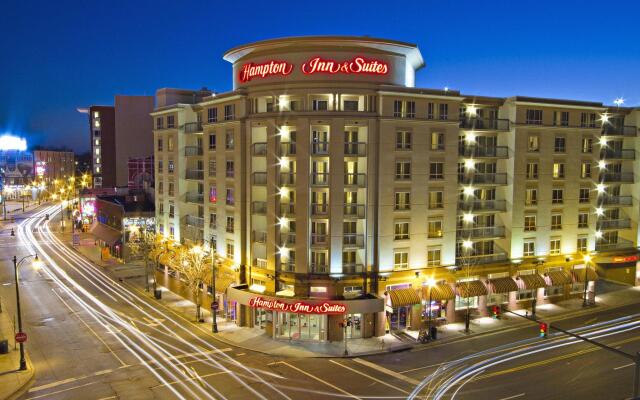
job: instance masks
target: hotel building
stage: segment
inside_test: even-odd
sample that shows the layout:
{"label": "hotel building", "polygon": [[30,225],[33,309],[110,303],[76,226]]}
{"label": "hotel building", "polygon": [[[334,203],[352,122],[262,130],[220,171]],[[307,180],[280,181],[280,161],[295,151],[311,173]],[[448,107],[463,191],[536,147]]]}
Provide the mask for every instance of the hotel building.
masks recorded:
{"label": "hotel building", "polygon": [[[226,315],[242,326],[261,328],[275,338],[324,341],[381,335],[387,330],[418,329],[427,310],[438,323],[461,320],[469,307],[473,316],[485,316],[494,304],[525,307],[574,296],[593,297],[594,281],[598,276],[635,285],[638,235],[638,178],[640,163],[635,159],[640,110],[592,102],[521,97],[499,98],[464,94],[458,91],[414,88],[415,72],[425,65],[420,52],[414,44],[374,38],[333,36],[274,39],[236,47],[223,56],[233,67],[233,91],[218,94],[170,89],[159,89],[154,117],[157,225],[160,232],[182,242],[205,242],[226,259],[238,285],[218,284],[216,288]],[[159,280],[172,274],[168,268],[158,272]],[[346,319],[352,323],[344,331],[340,324]]]}

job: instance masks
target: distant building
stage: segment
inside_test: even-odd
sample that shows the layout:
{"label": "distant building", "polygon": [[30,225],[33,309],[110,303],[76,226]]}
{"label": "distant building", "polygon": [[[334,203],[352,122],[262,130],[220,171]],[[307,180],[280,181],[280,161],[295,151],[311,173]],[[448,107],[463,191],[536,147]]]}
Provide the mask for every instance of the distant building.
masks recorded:
{"label": "distant building", "polygon": [[7,187],[21,187],[27,185],[33,180],[34,174],[34,162],[33,153],[29,151],[15,150],[0,150],[0,180],[2,184],[0,186]]}
{"label": "distant building", "polygon": [[75,160],[74,153],[69,150],[52,150],[38,149],[33,151],[33,161],[35,176],[42,179],[46,183],[52,182],[58,179],[65,179],[75,174]]}
{"label": "distant building", "polygon": [[148,157],[133,157],[128,159],[128,190],[144,190],[145,192],[154,187],[154,159],[152,155]]}
{"label": "distant building", "polygon": [[152,119],[149,114],[154,109],[154,96],[127,96],[117,95],[113,106],[99,106],[95,105],[79,111],[89,114],[93,183],[95,187],[105,187],[128,186],[128,158],[133,157],[146,157],[153,154],[153,148]]}

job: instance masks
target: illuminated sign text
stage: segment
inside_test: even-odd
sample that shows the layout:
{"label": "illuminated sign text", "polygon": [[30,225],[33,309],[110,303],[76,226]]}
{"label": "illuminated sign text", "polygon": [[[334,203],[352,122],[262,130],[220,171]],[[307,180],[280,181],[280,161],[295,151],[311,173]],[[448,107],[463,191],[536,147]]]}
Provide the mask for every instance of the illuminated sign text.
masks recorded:
{"label": "illuminated sign text", "polygon": [[247,82],[257,77],[263,78],[275,75],[281,75],[285,76],[291,74],[294,65],[283,61],[270,61],[268,62],[259,64],[249,63],[243,65],[239,73],[239,78],[240,82]]}
{"label": "illuminated sign text", "polygon": [[346,306],[343,304],[326,302],[318,304],[312,304],[301,302],[286,303],[278,300],[279,299],[269,299],[261,297],[255,297],[250,299],[249,306],[255,308],[261,308],[275,311],[296,313],[315,314],[344,314],[346,311]]}
{"label": "illuminated sign text", "polygon": [[324,73],[335,74],[339,73],[350,74],[370,74],[385,75],[388,73],[389,69],[388,65],[384,62],[377,60],[367,60],[362,57],[357,57],[351,60],[339,62],[334,60],[327,59],[323,59],[320,57],[315,57],[304,63],[301,67],[303,73],[307,75],[318,73]]}

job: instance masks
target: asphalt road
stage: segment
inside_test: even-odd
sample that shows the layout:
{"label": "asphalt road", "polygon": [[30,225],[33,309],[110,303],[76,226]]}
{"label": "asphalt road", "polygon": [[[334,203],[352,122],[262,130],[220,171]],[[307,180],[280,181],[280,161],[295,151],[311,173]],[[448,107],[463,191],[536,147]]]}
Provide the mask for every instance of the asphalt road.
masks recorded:
{"label": "asphalt road", "polygon": [[[495,334],[467,338],[445,345],[438,343],[422,349],[355,359],[283,359],[232,347],[213,339],[208,326],[194,324],[188,316],[179,315],[153,300],[132,282],[115,280],[59,241],[43,220],[44,211],[21,224],[18,239],[1,236],[0,293],[9,313],[14,309],[11,265],[8,261],[13,249],[19,256],[36,251],[46,264],[41,271],[33,271],[27,263],[21,268],[21,289],[29,352],[36,369],[36,381],[22,399],[90,399],[213,398],[246,399],[406,398],[425,381],[433,382],[418,393],[428,398],[519,399],[549,398],[624,399],[630,396],[633,368],[628,360],[579,343],[548,349],[564,339],[556,338],[538,339],[536,325]],[[631,353],[640,348],[638,330],[621,331],[635,326],[621,327],[635,320],[607,324],[609,336],[598,339]],[[565,320],[558,324],[567,329],[595,324],[640,312],[636,305]],[[495,357],[503,357],[497,365],[476,367],[478,363],[499,361]],[[502,360],[514,352],[526,353],[518,358]],[[456,381],[466,367],[471,374]],[[53,214],[59,207],[50,207],[46,212]],[[604,329],[593,327],[588,332]]]}

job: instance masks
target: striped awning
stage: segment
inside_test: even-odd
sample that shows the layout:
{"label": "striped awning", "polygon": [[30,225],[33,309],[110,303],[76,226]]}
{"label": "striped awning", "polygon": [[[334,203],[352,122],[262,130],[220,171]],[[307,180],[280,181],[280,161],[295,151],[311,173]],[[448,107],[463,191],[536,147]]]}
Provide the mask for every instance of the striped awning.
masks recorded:
{"label": "striped awning", "polygon": [[572,283],[572,279],[569,273],[564,270],[558,270],[556,271],[550,271],[546,274],[549,278],[551,281],[552,285],[556,286],[561,285],[568,284]]}
{"label": "striped awning", "polygon": [[445,283],[435,284],[432,288],[431,286],[431,292],[429,286],[423,286],[423,298],[427,301],[430,297],[432,301],[436,301],[451,300],[455,298],[455,293],[450,284]]}
{"label": "striped awning", "polygon": [[421,302],[420,298],[417,293],[415,289],[411,288],[406,288],[402,289],[390,290],[388,292],[392,307],[395,308],[417,304]]}
{"label": "striped awning", "polygon": [[491,289],[491,292],[495,294],[502,293],[508,293],[513,291],[517,291],[518,289],[517,285],[513,278],[509,277],[503,277],[499,278],[490,279],[487,281]]}
{"label": "striped awning", "polygon": [[[585,270],[584,268],[582,269],[576,269],[572,270],[574,278],[576,282],[584,282],[585,280]],[[598,276],[596,272],[593,268],[587,268],[586,275],[587,273],[587,281],[594,281],[598,279]]]}
{"label": "striped awning", "polygon": [[487,289],[485,285],[479,280],[471,280],[473,281],[458,282],[456,286],[457,292],[460,297],[464,298],[480,296],[487,294]]}
{"label": "striped awning", "polygon": [[547,285],[544,279],[541,275],[537,274],[530,274],[526,275],[518,275],[518,279],[522,281],[524,285],[525,289],[531,290],[532,289],[536,289],[548,286]]}

